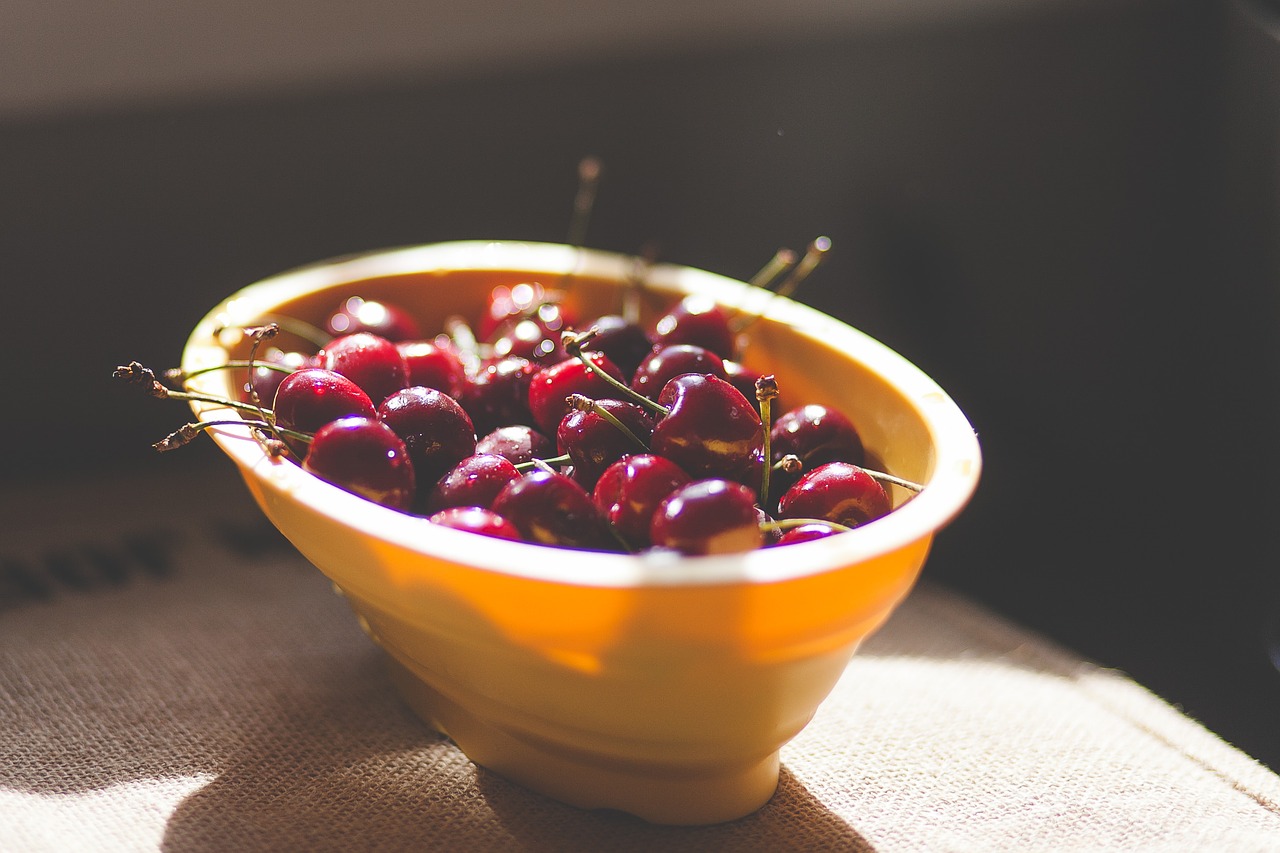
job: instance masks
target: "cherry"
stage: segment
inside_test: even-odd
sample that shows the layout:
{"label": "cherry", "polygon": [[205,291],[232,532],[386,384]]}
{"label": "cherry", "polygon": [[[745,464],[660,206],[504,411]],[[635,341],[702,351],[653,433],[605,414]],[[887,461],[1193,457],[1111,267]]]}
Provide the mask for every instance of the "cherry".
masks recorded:
{"label": "cherry", "polygon": [[418,482],[425,488],[463,459],[474,453],[476,439],[471,419],[457,401],[437,389],[415,386],[398,391],[387,398],[378,408],[378,417],[395,431],[408,448]]}
{"label": "cherry", "polygon": [[521,537],[520,531],[510,522],[489,510],[480,507],[468,506],[456,506],[441,510],[431,515],[428,520],[434,523],[447,527],[497,538],[520,541]]}
{"label": "cherry", "polygon": [[426,500],[426,508],[429,513],[452,507],[470,506],[488,508],[502,489],[510,482],[519,478],[521,474],[512,462],[500,456],[484,453],[478,453],[462,460],[439,479],[432,488]]}
{"label": "cherry", "polygon": [[840,411],[817,404],[810,404],[786,412],[779,417],[771,429],[771,442],[773,462],[792,453],[800,458],[807,471],[829,462],[838,461],[861,465],[865,462],[863,445],[856,429],[850,420]]}
{"label": "cherry", "polygon": [[607,467],[597,480],[592,495],[593,501],[623,538],[636,550],[650,546],[650,525],[657,508],[665,498],[679,487],[691,481],[689,475],[668,459],[648,453],[641,453],[622,457]]}
{"label": "cherry", "polygon": [[687,344],[668,345],[656,350],[641,363],[634,373],[630,387],[638,393],[652,400],[656,400],[668,381],[680,375],[689,373],[708,374],[727,380],[723,360],[713,352],[703,347]]}
{"label": "cherry", "polygon": [[498,427],[479,439],[476,444],[476,454],[492,454],[500,456],[517,465],[537,459],[544,459],[554,455],[557,451],[556,445],[551,439],[529,426],[521,424],[513,424],[508,426]]}
{"label": "cherry", "polygon": [[729,316],[725,309],[708,297],[697,295],[690,295],[681,300],[679,304],[656,322],[655,329],[659,346],[678,344],[690,344],[699,346],[711,351],[723,358],[733,358],[736,350],[736,335],[731,326]]}
{"label": "cherry", "polygon": [[638,367],[654,350],[654,341],[644,327],[637,323],[630,322],[620,315],[606,315],[597,319],[587,327],[596,332],[585,347],[589,350],[603,352],[619,369],[625,381],[633,377]]}
{"label": "cherry", "polygon": [[826,520],[854,528],[886,515],[892,509],[888,496],[881,483],[860,467],[846,462],[831,462],[805,473],[796,484],[790,487],[779,500],[778,518],[809,518]]}
{"label": "cherry", "polygon": [[646,411],[635,404],[611,399],[591,400],[580,395],[572,395],[572,409],[563,418],[557,430],[557,442],[559,453],[568,455],[573,465],[573,478],[587,489],[591,489],[605,468],[624,455],[646,451],[653,428],[653,422]]}
{"label": "cherry", "polygon": [[543,303],[526,316],[508,320],[499,326],[492,342],[494,354],[500,357],[514,355],[542,364],[553,364],[567,357],[560,340],[566,322],[560,305],[553,303]]}
{"label": "cherry", "polygon": [[507,484],[495,499],[490,509],[511,522],[519,529],[524,540],[537,544],[600,551],[619,551],[619,544],[601,513],[582,486],[568,476],[550,471],[535,470]]}
{"label": "cherry", "polygon": [[458,400],[470,416],[478,434],[486,434],[499,427],[521,423],[528,424],[533,420],[528,405],[530,383],[537,368],[525,358],[507,357],[486,364],[466,382]]}
{"label": "cherry", "polygon": [[[725,359],[722,363],[726,379],[750,401],[756,401],[755,391],[757,381],[762,377],[761,373],[745,366],[740,362],[733,360]],[[755,404],[758,412],[760,408],[757,401]]]}
{"label": "cherry", "polygon": [[466,381],[466,373],[462,357],[447,337],[442,336],[432,341],[422,340],[412,340],[397,342],[396,347],[405,361],[407,370],[407,382],[409,386],[423,386],[437,389],[454,398],[458,398]]}
{"label": "cherry", "polygon": [[651,521],[650,538],[654,546],[672,549],[688,555],[702,555],[735,553],[759,548],[764,542],[753,490],[741,484],[720,479],[697,480],[679,488],[661,502]]}
{"label": "cherry", "polygon": [[582,362],[587,358],[598,368],[621,383],[620,370],[601,352],[583,352],[581,358],[568,358],[556,364],[539,370],[533,377],[529,385],[528,402],[534,425],[547,435],[555,434],[561,421],[569,411],[568,396],[578,394],[594,399],[612,396],[614,388]]}
{"label": "cherry", "polygon": [[284,376],[274,396],[273,409],[276,423],[280,426],[301,432],[314,433],[327,424],[342,417],[355,415],[371,418],[376,417],[376,410],[368,395],[350,379],[338,373],[323,368],[306,368]]}
{"label": "cherry", "polygon": [[319,354],[324,367],[347,376],[364,390],[375,404],[379,404],[388,396],[408,386],[408,370],[404,359],[395,344],[385,338],[366,332],[361,332],[336,338],[324,347]]}
{"label": "cherry", "polygon": [[356,295],[345,300],[329,317],[326,323],[326,331],[335,337],[363,332],[372,333],[393,342],[405,341],[421,338],[421,333],[417,320],[401,307],[380,301],[366,300]]}
{"label": "cherry", "polygon": [[354,416],[341,418],[323,426],[315,434],[302,464],[304,470],[340,488],[396,510],[408,510],[413,499],[415,486],[414,470],[404,443],[389,426],[374,418]]}
{"label": "cherry", "polygon": [[[256,393],[258,400],[265,406],[271,406],[280,385],[289,373],[317,365],[313,357],[299,352],[285,352],[273,347],[266,353],[265,357],[257,360],[250,374],[250,380],[242,386],[244,400],[252,400],[252,393]],[[258,364],[258,361],[287,368],[288,372]]]}
{"label": "cherry", "polygon": [[650,445],[652,452],[667,457],[696,478],[721,477],[738,481],[750,473],[753,461],[761,452],[764,432],[760,416],[750,402],[727,381],[710,375],[685,374],[668,381],[657,402],[668,410],[655,426]]}
{"label": "cherry", "polygon": [[781,532],[770,545],[784,545],[795,544],[829,537],[845,531],[830,525],[819,522],[812,522],[797,526]]}
{"label": "cherry", "polygon": [[491,341],[500,334],[503,326],[535,314],[540,306],[547,304],[559,304],[563,294],[548,290],[539,282],[526,282],[510,286],[500,285],[493,288],[487,298],[485,309],[475,331],[478,338]]}

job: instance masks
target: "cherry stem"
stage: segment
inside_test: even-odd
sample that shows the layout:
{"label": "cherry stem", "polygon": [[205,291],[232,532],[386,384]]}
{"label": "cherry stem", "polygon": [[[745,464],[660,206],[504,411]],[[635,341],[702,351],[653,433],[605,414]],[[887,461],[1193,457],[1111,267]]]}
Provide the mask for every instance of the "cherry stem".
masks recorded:
{"label": "cherry stem", "polygon": [[231,360],[226,363],[185,371],[180,368],[173,368],[164,372],[164,376],[167,381],[182,384],[198,376],[225,369],[254,368],[262,368],[284,373],[292,373],[295,369],[284,365],[271,362],[242,360]]}
{"label": "cherry stem", "polygon": [[571,458],[567,453],[559,456],[547,458],[548,459],[535,458],[528,461],[515,464],[515,468],[522,473],[535,468],[551,473],[555,473],[555,466],[568,464],[572,462]]}
{"label": "cherry stem", "polygon": [[755,383],[755,395],[760,407],[761,419],[764,427],[762,449],[763,460],[760,493],[760,502],[762,506],[768,503],[772,468],[771,445],[771,402],[778,396],[779,391],[775,376],[771,374],[758,378]]}
{"label": "cherry stem", "polygon": [[[785,279],[772,291],[772,297],[786,297],[791,295],[822,261],[831,247],[831,241],[827,236],[817,237],[810,243],[804,255]],[[764,314],[768,306],[767,302],[761,308],[737,324],[735,331],[742,332]]]}
{"label": "cherry stem", "polygon": [[594,374],[620,393],[625,400],[634,402],[663,417],[669,414],[669,409],[637,392],[610,375],[591,360],[588,354],[583,351],[582,346],[598,335],[599,331],[596,326],[586,332],[579,334],[567,330],[561,337],[567,354],[578,359]]}
{"label": "cherry stem", "polygon": [[578,186],[574,201],[572,217],[568,237],[569,246],[581,247],[585,242],[587,228],[597,192],[601,170],[601,163],[597,158],[589,156],[581,160],[578,167]]}
{"label": "cherry stem", "polygon": [[594,413],[610,423],[641,449],[647,452],[650,447],[620,420],[596,401],[584,395],[574,393],[565,399],[572,409],[584,412]]}
{"label": "cherry stem", "polygon": [[623,296],[621,315],[625,322],[638,325],[640,319],[640,297],[646,285],[649,271],[656,260],[658,250],[656,243],[650,242],[643,247],[641,253],[634,258],[631,270]]}
{"label": "cherry stem", "polygon": [[863,469],[868,475],[879,481],[885,482],[900,486],[914,492],[921,492],[924,488],[923,484],[916,483],[887,473],[865,468]]}
{"label": "cherry stem", "polygon": [[794,251],[785,247],[779,249],[775,254],[748,282],[752,287],[767,288],[784,272],[796,262],[796,255]]}
{"label": "cherry stem", "polygon": [[[159,452],[166,452],[184,446],[192,441],[203,431],[211,428],[225,426],[237,426],[248,427],[256,431],[277,431],[277,427],[262,421],[250,421],[225,419],[188,423],[152,446]],[[311,434],[280,428],[280,433],[301,442],[310,443],[313,437]],[[273,450],[270,455],[278,456],[279,454]]]}
{"label": "cherry stem", "polygon": [[839,532],[848,532],[853,530],[854,528],[829,520],[817,518],[789,518],[760,523],[760,530],[765,531],[784,531],[811,524],[817,524],[824,525]]}
{"label": "cherry stem", "polygon": [[[263,325],[276,325],[281,330],[287,332],[305,340],[313,345],[318,349],[322,349],[333,340],[333,336],[322,330],[305,322],[289,316],[269,314],[262,316]],[[218,329],[216,333],[224,330]]]}

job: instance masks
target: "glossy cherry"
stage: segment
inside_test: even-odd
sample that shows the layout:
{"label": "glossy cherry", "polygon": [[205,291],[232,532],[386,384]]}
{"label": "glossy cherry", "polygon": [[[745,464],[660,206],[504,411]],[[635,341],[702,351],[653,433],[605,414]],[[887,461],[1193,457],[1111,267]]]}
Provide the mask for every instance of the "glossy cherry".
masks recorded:
{"label": "glossy cherry", "polygon": [[634,404],[613,399],[590,400],[579,395],[574,397],[575,407],[564,416],[557,430],[557,444],[559,453],[569,455],[573,466],[573,478],[588,490],[592,489],[600,475],[608,466],[625,455],[645,452],[654,426],[653,421],[645,410]]}
{"label": "glossy cherry", "polygon": [[778,417],[771,430],[771,450],[774,462],[791,453],[801,459],[805,471],[814,469],[828,462],[845,462],[860,466],[865,462],[863,445],[856,429],[847,416],[835,409],[822,405],[810,404],[790,410]]}
{"label": "glossy cherry", "polygon": [[[528,403],[533,425],[547,435],[555,435],[560,423],[569,410],[567,399],[570,395],[579,394],[592,399],[599,399],[616,396],[615,390],[605,380],[598,376],[578,358],[568,358],[558,363],[540,370],[533,376],[529,386]],[[602,352],[588,352],[583,355],[599,368],[621,383],[622,377],[621,372]]]}
{"label": "glossy cherry", "polygon": [[630,322],[620,315],[605,315],[586,325],[587,329],[595,330],[595,334],[585,346],[588,350],[604,352],[619,369],[626,381],[630,380],[639,366],[654,350],[654,339],[644,327],[638,323]]}
{"label": "glossy cherry", "polygon": [[326,331],[336,337],[363,332],[372,333],[393,342],[417,339],[421,337],[420,327],[414,316],[401,307],[390,303],[353,296],[345,300],[326,320]]}
{"label": "glossy cherry", "polygon": [[612,551],[620,550],[620,544],[588,493],[569,476],[536,469],[504,487],[492,504],[491,509],[511,522],[519,529],[524,540],[538,544],[587,550]]}
{"label": "glossy cherry", "polygon": [[250,391],[250,382],[259,402],[265,407],[271,407],[280,384],[292,372],[317,365],[314,357],[295,351],[285,352],[273,347],[266,354],[256,361],[285,368],[286,372],[272,367],[255,365],[250,373],[250,380],[245,382],[242,388],[242,399],[249,402],[252,398]]}
{"label": "glossy cherry", "polygon": [[530,462],[534,459],[545,459],[556,455],[557,451],[556,442],[526,424],[514,424],[496,428],[478,439],[476,445],[476,454],[492,454],[500,456],[515,464]]}
{"label": "glossy cherry", "polygon": [[567,328],[561,306],[555,303],[543,303],[524,316],[508,320],[499,326],[491,341],[494,354],[499,357],[518,356],[540,364],[553,364],[567,357],[561,342],[561,333]]}
{"label": "glossy cherry", "polygon": [[367,394],[350,379],[333,371],[321,368],[306,368],[285,376],[280,383],[271,405],[277,425],[300,432],[315,433],[326,424],[343,417],[356,415],[373,419],[376,415],[376,409]]}
{"label": "glossy cherry", "polygon": [[719,479],[695,481],[679,488],[661,502],[651,521],[650,536],[653,546],[672,549],[688,555],[703,555],[736,553],[759,548],[763,543],[754,491],[744,485]]}
{"label": "glossy cherry", "polygon": [[781,532],[771,544],[776,545],[786,545],[795,544],[827,538],[843,531],[826,524],[815,522],[797,526]]}
{"label": "glossy cherry", "polygon": [[656,400],[668,382],[677,376],[689,373],[714,375],[718,378],[727,380],[723,360],[713,352],[703,347],[687,344],[675,344],[658,348],[644,359],[634,373],[630,386],[636,392],[652,400]]}
{"label": "glossy cherry", "polygon": [[395,344],[385,338],[366,332],[362,332],[336,338],[324,347],[319,354],[324,367],[344,375],[361,387],[376,405],[392,394],[408,386],[408,370],[404,359]]}
{"label": "glossy cherry", "polygon": [[478,453],[460,461],[434,484],[426,500],[426,512],[431,513],[447,508],[467,506],[488,508],[502,489],[510,482],[520,478],[521,474],[512,462],[500,456],[483,453]]}
{"label": "glossy cherry", "polygon": [[650,525],[655,512],[662,501],[678,488],[690,482],[689,475],[668,459],[648,453],[640,453],[622,457],[607,467],[597,480],[592,495],[593,500],[606,518],[634,549],[641,550],[650,545]]}
{"label": "glossy cherry", "polygon": [[414,466],[418,482],[425,489],[456,464],[474,453],[476,440],[473,425],[465,410],[451,397],[436,389],[417,386],[398,391],[387,398],[378,408],[378,417],[395,431],[407,447]]}
{"label": "glossy cherry", "polygon": [[478,434],[486,434],[499,427],[515,424],[530,424],[532,419],[528,404],[530,383],[537,367],[526,359],[517,357],[509,357],[485,363],[478,372],[469,377],[457,399],[469,415]]}
{"label": "glossy cherry", "polygon": [[406,510],[411,506],[415,488],[414,469],[405,445],[390,427],[375,418],[359,417],[344,417],[325,425],[316,432],[302,463],[304,469],[325,481],[375,502],[399,510]]}
{"label": "glossy cherry", "polygon": [[702,295],[689,295],[656,322],[655,328],[658,345],[687,344],[697,345],[716,353],[722,358],[734,358],[736,351],[736,335],[731,326],[729,313],[713,300]]}
{"label": "glossy cherry", "polygon": [[[486,300],[486,305],[477,325],[476,334],[479,339],[490,341],[502,334],[503,327],[533,315],[544,305],[560,306],[563,296],[561,292],[547,289],[539,282],[523,282],[511,286],[499,285],[491,290]],[[572,323],[568,318],[563,318],[563,322]]]}
{"label": "glossy cherry", "polygon": [[696,478],[719,478],[741,480],[751,471],[753,460],[760,454],[763,444],[763,425],[755,408],[741,393],[726,381],[710,375],[685,374],[672,379],[664,388],[657,402],[669,411],[655,426],[650,445],[652,452],[667,457]]}
{"label": "glossy cherry", "polygon": [[852,528],[868,523],[889,513],[891,506],[888,495],[879,482],[859,466],[842,462],[831,462],[805,473],[796,484],[790,487],[779,500],[778,518],[810,518],[831,521]]}
{"label": "glossy cherry", "polygon": [[429,521],[442,526],[497,538],[520,541],[521,535],[517,527],[490,510],[472,506],[457,506],[440,510],[429,517]]}
{"label": "glossy cherry", "polygon": [[410,340],[398,342],[396,346],[405,361],[408,374],[408,385],[435,388],[456,399],[460,396],[466,379],[466,372],[461,355],[447,338],[442,337],[435,340]]}

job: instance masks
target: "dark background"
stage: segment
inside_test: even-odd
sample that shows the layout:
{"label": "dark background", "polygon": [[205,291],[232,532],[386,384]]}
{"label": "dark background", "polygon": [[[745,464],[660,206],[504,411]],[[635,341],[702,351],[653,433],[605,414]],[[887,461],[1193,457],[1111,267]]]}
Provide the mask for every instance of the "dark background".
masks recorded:
{"label": "dark background", "polygon": [[565,239],[579,158],[595,153],[606,167],[588,244],[629,253],[655,240],[663,259],[747,277],[776,250],[829,234],[835,250],[799,297],[877,336],[931,373],[970,416],[985,448],[985,478],[970,508],[940,539],[925,573],[1107,665],[1120,668],[1255,757],[1280,769],[1280,675],[1267,655],[1280,655],[1280,590],[1276,562],[1280,289],[1276,256],[1280,19],[1269,3],[1235,2],[1060,4],[1045,9],[709,49],[682,48],[581,63],[531,63],[517,72],[384,79],[319,91],[229,96],[0,120],[0,284],[6,309],[0,473],[7,488],[43,479],[161,467],[180,477],[232,476],[208,442],[159,458],[148,447],[185,417],[180,406],[131,398],[109,382],[110,369],[133,358],[158,367],[175,364],[190,326],[231,290],[290,267],[351,251],[458,238]]}

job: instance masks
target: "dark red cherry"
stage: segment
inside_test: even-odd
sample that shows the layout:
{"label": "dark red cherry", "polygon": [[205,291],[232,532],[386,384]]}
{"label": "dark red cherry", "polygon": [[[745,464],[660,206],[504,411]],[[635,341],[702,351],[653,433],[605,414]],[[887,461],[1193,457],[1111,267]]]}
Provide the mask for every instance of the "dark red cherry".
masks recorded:
{"label": "dark red cherry", "polygon": [[522,357],[539,364],[553,364],[568,358],[561,342],[561,334],[566,328],[563,311],[560,305],[553,303],[543,303],[524,316],[508,320],[499,326],[492,340],[494,354],[499,357],[514,356]]}
{"label": "dark red cherry", "polygon": [[485,364],[477,373],[469,377],[458,400],[470,416],[478,434],[487,434],[497,428],[513,424],[528,424],[533,420],[528,405],[530,383],[537,367],[524,358],[509,357]]}
{"label": "dark red cherry", "polygon": [[472,506],[488,508],[501,490],[510,482],[519,478],[521,474],[512,462],[500,456],[478,453],[462,460],[439,479],[431,489],[426,501],[426,511],[431,513],[450,507]]}
{"label": "dark red cherry", "polygon": [[812,404],[787,411],[776,420],[771,430],[771,450],[774,462],[791,453],[800,458],[806,472],[823,464],[836,461],[861,465],[865,462],[863,445],[853,423],[840,411],[822,405]]}
{"label": "dark red cherry", "polygon": [[408,370],[404,359],[395,344],[385,338],[367,332],[362,332],[336,338],[322,349],[320,354],[324,368],[343,374],[359,385],[376,405],[392,394],[408,386]]}
{"label": "dark red cherry", "polygon": [[493,502],[491,509],[511,522],[519,529],[524,540],[537,544],[597,551],[615,551],[620,549],[619,543],[589,495],[576,481],[562,474],[535,470],[508,484]]}
{"label": "dark red cherry", "polygon": [[474,454],[476,439],[471,419],[457,401],[437,389],[416,386],[398,391],[387,398],[378,408],[378,417],[398,434],[407,446],[418,481],[425,490],[443,474],[463,459]]}
{"label": "dark red cherry", "polygon": [[347,377],[329,370],[320,368],[306,368],[285,376],[277,389],[272,406],[277,425],[300,432],[315,433],[324,425],[343,417],[356,415],[371,418],[376,417],[376,409],[366,393]]}
{"label": "dark red cherry", "polygon": [[429,521],[447,527],[497,538],[520,541],[521,535],[518,529],[507,520],[487,509],[471,506],[457,506],[441,510],[429,516]]}
{"label": "dark red cherry", "polygon": [[784,531],[778,536],[773,544],[778,545],[785,545],[796,544],[830,537],[842,531],[825,524],[815,522],[798,526]]}
{"label": "dark red cherry", "polygon": [[550,304],[559,306],[563,297],[563,293],[547,289],[539,282],[524,282],[512,286],[500,285],[493,288],[488,296],[485,308],[475,331],[479,340],[491,341],[500,334],[503,326],[535,314],[541,305]]}
{"label": "dark red cherry", "polygon": [[[265,366],[255,366],[251,372],[252,386],[261,405],[268,408],[272,407],[276,392],[284,379],[290,373]],[[292,373],[314,365],[313,357],[299,352],[284,352],[276,348],[271,348],[259,361],[285,368]],[[246,401],[252,400],[249,391],[250,382],[244,382],[242,398]]]}
{"label": "dark red cherry", "polygon": [[654,341],[642,325],[628,321],[619,315],[605,315],[586,325],[586,329],[596,329],[596,334],[585,346],[586,350],[604,352],[619,369],[628,382],[639,366],[653,351]]}
{"label": "dark red cherry", "polygon": [[419,323],[411,314],[401,307],[380,301],[363,299],[357,296],[348,298],[328,317],[325,330],[336,337],[365,332],[371,333],[394,342],[421,338]]}
{"label": "dark red cherry", "polygon": [[639,550],[650,545],[650,525],[657,508],[665,498],[678,488],[690,481],[689,475],[668,459],[651,454],[641,453],[623,457],[607,467],[597,480],[592,494],[593,500],[606,518],[633,548]]}
{"label": "dark red cherry", "polygon": [[681,344],[666,346],[656,350],[643,360],[634,373],[630,387],[638,393],[652,400],[656,400],[663,389],[670,380],[680,375],[690,373],[713,375],[721,379],[727,379],[722,359],[711,351],[699,346]]}
{"label": "dark red cherry", "polygon": [[405,361],[408,374],[408,385],[435,388],[456,399],[460,396],[467,375],[461,355],[447,338],[442,337],[432,341],[414,340],[398,342],[397,347]]}
{"label": "dark red cherry", "polygon": [[650,445],[652,452],[670,459],[697,479],[720,477],[739,481],[750,472],[754,458],[762,451],[763,427],[760,417],[750,402],[727,381],[710,375],[684,374],[668,382],[657,401],[669,411],[655,426]]}
{"label": "dark red cherry", "polygon": [[763,542],[755,501],[755,493],[744,485],[719,479],[696,481],[679,488],[661,502],[651,522],[650,537],[654,546],[676,550],[687,555],[702,555],[736,553],[759,548]]}
{"label": "dark red cherry", "polygon": [[[725,359],[723,363],[725,378],[747,398],[759,412],[760,406],[756,396],[756,381],[762,377],[761,373],[746,367],[741,362]],[[772,410],[776,416],[777,408],[777,400],[773,400]]]}
{"label": "dark red cherry", "polygon": [[[635,404],[611,399],[601,399],[593,402],[578,396],[584,408],[570,410],[562,420],[557,432],[557,442],[559,453],[568,455],[573,462],[573,478],[589,491],[606,467],[625,455],[646,452],[654,424],[646,411]],[[612,416],[627,429],[626,433],[597,411],[596,407]]]}
{"label": "dark red cherry", "polygon": [[[529,386],[528,402],[533,424],[546,435],[555,435],[560,423],[569,410],[568,397],[576,393],[592,399],[606,398],[617,395],[614,388],[593,372],[579,358],[570,358],[540,370],[533,376]],[[621,372],[602,352],[588,352],[583,355],[608,374],[621,382]]]}
{"label": "dark red cherry", "polygon": [[521,423],[496,428],[477,440],[476,453],[492,454],[503,457],[514,464],[526,463],[536,459],[547,459],[557,454],[556,444],[551,439],[529,426]]}
{"label": "dark red cherry", "polygon": [[857,527],[888,514],[891,506],[887,493],[878,481],[860,467],[849,463],[831,462],[805,473],[798,482],[786,491],[779,501],[778,518],[811,518],[831,521],[850,527]]}
{"label": "dark red cherry", "polygon": [[686,297],[668,313],[658,320],[655,326],[658,345],[690,344],[705,348],[724,358],[733,358],[736,351],[736,335],[732,330],[728,312],[708,297],[697,295],[691,295]]}
{"label": "dark red cherry", "polygon": [[302,464],[303,468],[314,475],[343,489],[383,505],[399,510],[407,510],[412,503],[415,486],[414,470],[405,445],[390,427],[375,418],[359,417],[344,417],[321,427],[315,434]]}

